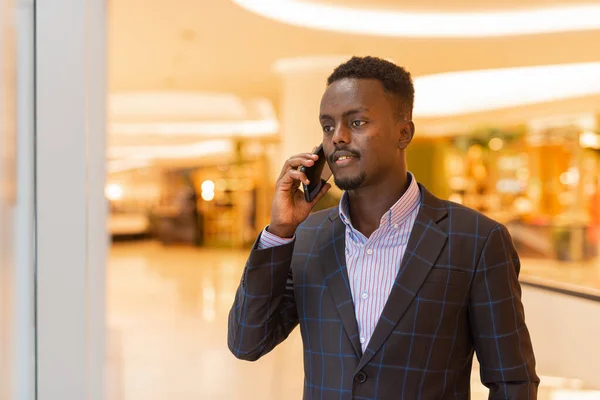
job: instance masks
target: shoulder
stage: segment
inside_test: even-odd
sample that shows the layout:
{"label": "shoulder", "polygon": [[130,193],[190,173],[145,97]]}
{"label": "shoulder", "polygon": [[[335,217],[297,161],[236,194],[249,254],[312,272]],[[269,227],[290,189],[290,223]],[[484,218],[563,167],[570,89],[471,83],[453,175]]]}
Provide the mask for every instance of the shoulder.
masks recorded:
{"label": "shoulder", "polygon": [[510,252],[517,259],[514,247],[513,239],[505,225],[493,219],[478,211],[463,205],[444,200],[443,203],[447,211],[447,217],[443,220],[438,222],[438,226],[445,231],[452,241],[452,245],[461,249],[461,253],[466,255],[470,254],[469,259],[474,254],[486,254],[487,260],[489,265],[498,265],[497,260],[504,260]]}
{"label": "shoulder", "polygon": [[449,235],[456,234],[464,236],[487,236],[494,230],[502,226],[498,222],[478,211],[460,204],[447,200],[439,198],[429,191],[423,185],[419,185],[421,192],[421,208],[420,212],[432,219],[440,229]]}
{"label": "shoulder", "polygon": [[447,222],[443,225],[447,225],[448,233],[451,234],[456,232],[461,233],[470,233],[475,234],[478,236],[487,236],[493,231],[506,229],[503,225],[497,221],[478,211],[460,204],[445,200],[440,200],[446,210],[448,215]]}

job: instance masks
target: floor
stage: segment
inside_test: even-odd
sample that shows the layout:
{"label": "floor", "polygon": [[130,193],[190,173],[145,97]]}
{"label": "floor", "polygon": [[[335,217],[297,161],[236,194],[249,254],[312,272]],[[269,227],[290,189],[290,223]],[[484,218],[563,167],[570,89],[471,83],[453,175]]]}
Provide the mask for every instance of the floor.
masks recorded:
{"label": "floor", "polygon": [[598,259],[589,261],[568,263],[551,260],[527,259],[521,259],[522,268],[520,276],[520,280],[552,286],[572,291],[581,292],[598,297],[600,297],[600,258]]}
{"label": "floor", "polygon": [[[189,400],[193,399],[224,400],[273,400],[300,399],[302,390],[301,340],[297,330],[281,345],[266,357],[254,363],[235,360],[226,347],[227,317],[248,251],[210,250],[176,246],[166,248],[154,242],[116,243],[111,250],[108,278],[108,313],[109,335],[107,377],[109,400]],[[600,394],[567,389],[577,389],[580,385],[579,381],[548,377],[540,391],[540,399],[600,399]],[[473,400],[488,398],[478,381],[474,373]]]}

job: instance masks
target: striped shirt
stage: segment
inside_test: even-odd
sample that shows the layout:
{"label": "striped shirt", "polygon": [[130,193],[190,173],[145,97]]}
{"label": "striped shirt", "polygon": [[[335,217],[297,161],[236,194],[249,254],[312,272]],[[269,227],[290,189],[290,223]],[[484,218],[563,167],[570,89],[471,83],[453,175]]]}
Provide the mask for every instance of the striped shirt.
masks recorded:
{"label": "striped shirt", "polygon": [[[421,197],[419,188],[413,175],[409,173],[410,184],[408,189],[403,195],[383,216],[380,221],[380,225],[368,239],[360,232],[353,227],[350,218],[347,192],[343,194],[339,207],[340,218],[346,226],[345,249],[346,262],[362,349],[365,351],[388,298],[399,270],[419,209]],[[259,249],[286,244],[294,240],[280,238],[270,233],[264,229],[258,244]]]}

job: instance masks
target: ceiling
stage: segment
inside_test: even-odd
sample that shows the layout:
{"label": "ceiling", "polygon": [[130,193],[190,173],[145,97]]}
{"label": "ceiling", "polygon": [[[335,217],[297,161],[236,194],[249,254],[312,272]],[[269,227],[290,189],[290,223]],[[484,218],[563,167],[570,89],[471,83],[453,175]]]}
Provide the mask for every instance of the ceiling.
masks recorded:
{"label": "ceiling", "polygon": [[[338,54],[375,55],[392,59],[412,72],[414,76],[450,71],[595,61],[600,60],[600,31],[594,31],[506,38],[480,39],[410,39],[363,36],[320,31],[286,25],[256,15],[237,6],[230,0],[111,0],[109,6],[109,82],[111,91],[180,90],[230,92],[243,96],[264,96],[278,103],[280,87],[277,76],[273,71],[273,64],[278,59],[297,56]],[[467,9],[467,5],[477,3],[477,8],[496,9],[516,6],[520,0],[487,0],[475,2],[460,0],[455,2],[403,0],[399,4],[416,9],[448,10],[447,2],[454,4],[453,8]],[[399,3],[393,0],[325,0],[331,3],[388,6]],[[566,0],[535,0],[527,3],[538,5],[574,5]]]}
{"label": "ceiling", "polygon": [[[164,92],[191,91],[232,93],[243,98],[263,97],[272,101],[277,112],[281,91],[279,78],[272,68],[277,60],[290,57],[334,55],[374,55],[394,60],[417,76],[454,71],[600,61],[600,31],[481,39],[412,39],[379,37],[337,33],[286,25],[254,14],[234,4],[232,0],[109,0],[108,27],[109,88],[110,92]],[[398,8],[425,11],[472,11],[514,9],[524,3],[519,0],[458,0],[453,2],[430,0],[321,0],[322,3],[371,8]],[[181,137],[121,136],[111,135],[110,147],[134,150],[130,146],[174,146],[189,145],[197,141],[198,137]],[[448,124],[466,124],[482,115],[471,115],[449,120],[432,121],[431,132],[447,129]],[[529,0],[530,6],[574,5],[567,0]],[[510,113],[515,116],[543,111],[544,105],[518,108]],[[598,101],[597,96],[586,99],[585,107]],[[570,104],[583,105],[576,102],[568,102],[563,105],[567,111]],[[577,4],[592,3],[579,0]]]}
{"label": "ceiling", "polygon": [[423,11],[449,12],[456,11],[490,11],[505,10],[528,9],[535,7],[550,7],[577,4],[598,4],[598,0],[579,0],[575,2],[571,2],[564,0],[506,0],[502,1],[496,0],[454,0],[450,1],[436,0],[423,0],[419,1],[411,0],[323,0],[319,1],[311,0],[300,0],[306,2],[317,2],[327,4],[360,8]]}

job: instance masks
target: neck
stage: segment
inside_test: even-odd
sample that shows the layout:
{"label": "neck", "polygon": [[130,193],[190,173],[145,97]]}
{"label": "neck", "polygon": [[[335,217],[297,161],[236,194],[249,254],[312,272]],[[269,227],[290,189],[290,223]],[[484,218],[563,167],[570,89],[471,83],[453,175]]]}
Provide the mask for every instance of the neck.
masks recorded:
{"label": "neck", "polygon": [[350,216],[353,226],[364,235],[368,237],[379,227],[381,219],[386,212],[398,201],[407,190],[409,185],[408,174],[405,168],[401,173],[395,176],[394,179],[387,180],[375,185],[363,187],[355,190],[348,191],[349,208]]}

